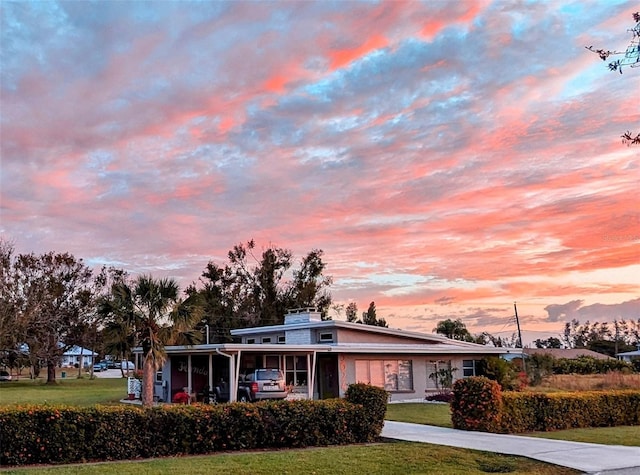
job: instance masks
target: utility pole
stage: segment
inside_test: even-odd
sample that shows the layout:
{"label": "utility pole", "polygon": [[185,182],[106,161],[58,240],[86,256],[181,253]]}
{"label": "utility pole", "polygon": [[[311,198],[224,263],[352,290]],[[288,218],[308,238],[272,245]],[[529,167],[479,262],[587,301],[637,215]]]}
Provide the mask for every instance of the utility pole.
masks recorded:
{"label": "utility pole", "polygon": [[517,310],[516,302],[514,302],[514,310],[516,323],[517,325],[518,337],[521,350],[522,362],[523,370],[526,375],[526,369],[525,358],[524,347],[522,339],[521,331],[520,326]]}

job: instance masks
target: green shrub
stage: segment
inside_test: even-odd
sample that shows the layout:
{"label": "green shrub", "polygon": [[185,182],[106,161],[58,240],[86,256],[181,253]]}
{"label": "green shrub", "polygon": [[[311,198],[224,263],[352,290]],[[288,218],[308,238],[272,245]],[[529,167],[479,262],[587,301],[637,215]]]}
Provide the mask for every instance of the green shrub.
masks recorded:
{"label": "green shrub", "polygon": [[495,381],[500,385],[502,390],[514,390],[519,388],[518,369],[514,364],[502,358],[495,356],[490,356],[482,359],[478,366],[478,376],[484,376]]}
{"label": "green shrub", "polygon": [[[373,386],[359,383],[359,384],[350,384],[345,393],[345,399],[353,404],[361,405],[365,412],[365,421],[361,421],[362,427],[358,428],[360,429],[359,438],[363,438],[368,441],[370,441],[378,437],[384,424],[384,419],[389,398],[389,393],[383,389]],[[355,428],[355,420],[353,423]]]}
{"label": "green shrub", "polygon": [[499,422],[502,404],[500,385],[496,382],[485,377],[471,377],[455,381],[451,406],[453,427],[458,429],[493,432],[499,428]]}
{"label": "green shrub", "polygon": [[348,396],[361,402],[353,403],[343,399],[320,401],[267,401],[253,404],[237,403],[218,405],[170,405],[148,408],[125,406],[70,407],[64,406],[33,406],[0,408],[0,465],[50,464],[105,460],[116,460],[210,453],[216,451],[267,448],[320,446],[368,442],[378,437],[382,428],[387,394],[382,390],[369,388],[352,388]]}
{"label": "green shrub", "polygon": [[503,393],[502,413],[498,432],[518,433],[536,431],[548,431],[590,427],[604,427],[626,425],[640,425],[640,391],[634,390],[604,391],[557,393]]}
{"label": "green shrub", "polygon": [[633,366],[626,362],[614,359],[599,359],[584,355],[573,359],[563,358],[555,359],[553,363],[553,374],[604,374],[612,371],[633,372]]}
{"label": "green shrub", "polygon": [[552,356],[548,354],[533,354],[528,357],[526,362],[529,381],[532,386],[536,386],[542,383],[542,380],[546,377],[553,374],[554,362],[557,360]]}

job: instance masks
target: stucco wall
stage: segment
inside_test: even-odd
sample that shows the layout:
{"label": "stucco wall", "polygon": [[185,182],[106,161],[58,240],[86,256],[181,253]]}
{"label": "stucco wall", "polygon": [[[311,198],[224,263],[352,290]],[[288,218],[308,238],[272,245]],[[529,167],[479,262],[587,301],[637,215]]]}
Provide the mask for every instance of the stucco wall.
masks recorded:
{"label": "stucco wall", "polygon": [[477,360],[482,359],[483,355],[466,355],[462,356],[441,354],[435,355],[395,354],[374,355],[352,354],[341,354],[338,359],[340,388],[340,395],[343,396],[349,384],[356,383],[356,360],[412,360],[413,391],[405,391],[391,392],[390,401],[400,401],[420,399],[424,399],[426,394],[428,383],[427,364],[429,361],[450,360],[453,368],[458,368],[454,372],[454,381],[463,377],[462,365],[462,361],[469,359]]}
{"label": "stucco wall", "polygon": [[340,343],[370,343],[375,344],[379,343],[400,344],[420,344],[439,343],[436,341],[430,341],[422,339],[406,337],[401,337],[390,335],[379,334],[348,329],[340,328],[337,331],[337,341]]}

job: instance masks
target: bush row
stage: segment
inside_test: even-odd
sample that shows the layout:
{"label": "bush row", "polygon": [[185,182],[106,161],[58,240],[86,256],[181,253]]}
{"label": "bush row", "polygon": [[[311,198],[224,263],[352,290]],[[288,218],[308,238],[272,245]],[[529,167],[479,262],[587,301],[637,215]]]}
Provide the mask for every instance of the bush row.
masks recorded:
{"label": "bush row", "polygon": [[502,394],[502,407],[500,421],[500,432],[517,433],[536,431],[550,431],[577,428],[598,427],[631,426],[640,425],[640,390],[611,390],[606,391],[571,392],[561,393],[521,393],[507,392]]}
{"label": "bush row", "polygon": [[562,358],[556,359],[553,363],[553,374],[604,374],[613,371],[625,371],[632,372],[634,368],[629,363],[615,359],[598,359],[587,356],[580,356],[574,359]]}
{"label": "bush row", "polygon": [[508,433],[518,433],[536,431],[549,431],[573,428],[598,427],[629,425],[640,425],[640,390],[601,391],[562,393],[502,392],[496,382],[483,377],[472,377],[457,381],[454,385],[454,394],[451,406],[453,426],[458,429]]}
{"label": "bush row", "polygon": [[[61,406],[34,406],[0,409],[0,438],[2,442],[0,465],[46,464],[106,460],[119,460],[180,455],[203,454],[219,451],[266,448],[321,446],[368,442],[378,437],[382,428],[384,416],[378,403],[368,407],[356,402],[339,399],[322,401],[267,401],[254,404],[236,403],[217,405],[168,405],[151,408],[124,406],[98,406],[86,408]],[[349,389],[363,401],[376,401],[384,399],[386,409],[386,391],[368,386]]]}

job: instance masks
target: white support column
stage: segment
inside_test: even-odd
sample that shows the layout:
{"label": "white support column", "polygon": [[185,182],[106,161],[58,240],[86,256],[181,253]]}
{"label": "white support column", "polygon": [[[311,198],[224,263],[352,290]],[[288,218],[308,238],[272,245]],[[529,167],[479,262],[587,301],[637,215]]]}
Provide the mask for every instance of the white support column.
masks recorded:
{"label": "white support column", "polygon": [[308,393],[308,398],[313,401],[314,388],[315,384],[316,362],[316,356],[317,352],[313,351],[311,359],[309,354],[307,354],[307,366],[309,369]]}
{"label": "white support column", "polygon": [[208,356],[208,379],[209,391],[213,390],[213,367],[212,356],[211,352]]}
{"label": "white support column", "polygon": [[192,358],[190,353],[188,356],[188,378],[187,383],[188,391],[187,389],[188,394],[191,394],[192,390]]}
{"label": "white support column", "polygon": [[241,350],[239,350],[236,356],[231,358],[230,363],[230,385],[231,383],[230,392],[230,401],[233,402],[237,401],[237,392],[239,379],[239,375],[241,356]]}

